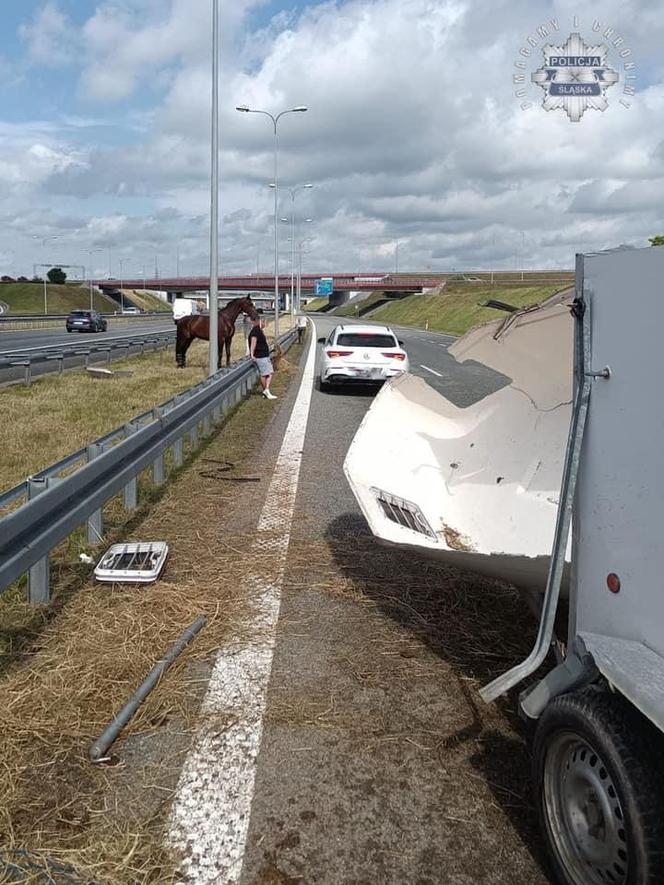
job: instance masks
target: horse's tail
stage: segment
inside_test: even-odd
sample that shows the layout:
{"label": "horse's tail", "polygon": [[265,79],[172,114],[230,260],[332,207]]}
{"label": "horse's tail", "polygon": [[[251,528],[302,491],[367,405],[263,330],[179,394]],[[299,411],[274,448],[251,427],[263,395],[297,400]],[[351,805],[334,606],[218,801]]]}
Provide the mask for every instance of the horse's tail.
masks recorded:
{"label": "horse's tail", "polygon": [[180,368],[184,368],[186,364],[186,352],[190,343],[189,324],[189,316],[179,319],[176,325],[176,365]]}

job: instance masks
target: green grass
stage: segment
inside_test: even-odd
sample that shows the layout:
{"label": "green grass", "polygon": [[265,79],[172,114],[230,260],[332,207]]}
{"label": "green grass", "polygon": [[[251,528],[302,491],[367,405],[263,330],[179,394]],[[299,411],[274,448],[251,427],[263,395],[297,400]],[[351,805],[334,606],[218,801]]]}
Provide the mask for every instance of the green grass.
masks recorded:
{"label": "green grass", "polygon": [[[48,375],[35,379],[30,387],[14,384],[0,389],[0,413],[3,417],[2,456],[0,460],[0,492],[12,487],[29,475],[39,471],[149,408],[167,400],[204,379],[208,371],[208,343],[195,340],[187,354],[187,369],[176,369],[174,347],[112,363],[110,369],[132,371],[131,376],[103,379],[92,377],[83,369],[75,369],[62,375]],[[238,333],[233,338],[231,358],[236,361],[245,355],[244,335]],[[273,332],[273,323],[267,323],[266,332],[269,339]],[[281,331],[286,331],[290,324],[285,322]]]}
{"label": "green grass", "polygon": [[149,292],[144,292],[143,290],[123,289],[126,296],[138,307],[146,311],[166,312],[171,313],[172,311],[171,307],[159,298]]}
{"label": "green grass", "polygon": [[479,306],[492,298],[521,307],[541,302],[563,287],[561,283],[535,286],[490,286],[449,283],[441,294],[422,294],[410,296],[379,308],[371,316],[370,320],[425,328],[427,321],[429,330],[459,335],[476,325],[500,318],[506,314]]}
{"label": "green grass", "polygon": [[304,308],[305,312],[317,311],[322,308],[327,306],[329,302],[329,298],[325,297],[319,297],[321,298],[316,298],[309,302]]}
{"label": "green grass", "polygon": [[[43,283],[0,283],[0,300],[6,303],[10,309],[9,314],[24,315],[34,314],[39,315],[44,315],[44,298]],[[54,285],[47,282],[47,308],[49,314],[66,314],[74,308],[90,308],[90,297],[88,288],[80,285]],[[112,312],[117,306],[112,300],[93,291],[93,308],[102,312]]]}
{"label": "green grass", "polygon": [[382,291],[377,291],[371,293],[366,299],[359,301],[353,301],[331,311],[330,314],[337,316],[354,317],[358,315],[357,311],[367,308],[374,303],[384,300],[386,294]]}

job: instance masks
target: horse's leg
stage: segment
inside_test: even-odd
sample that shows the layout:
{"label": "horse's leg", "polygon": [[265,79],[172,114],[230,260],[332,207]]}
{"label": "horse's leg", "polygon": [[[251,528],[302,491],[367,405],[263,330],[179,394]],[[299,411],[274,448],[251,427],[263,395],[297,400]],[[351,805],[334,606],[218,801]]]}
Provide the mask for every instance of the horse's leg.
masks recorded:
{"label": "horse's leg", "polygon": [[188,329],[182,328],[178,326],[176,341],[176,363],[179,368],[186,368],[186,354],[193,340],[193,337]]}
{"label": "horse's leg", "polygon": [[229,366],[231,359],[231,349],[233,333],[232,331],[227,337],[225,341],[226,359],[226,365]]}
{"label": "horse's leg", "polygon": [[190,343],[190,339],[185,331],[184,324],[177,324],[176,343],[176,364],[178,368],[184,368],[186,364],[186,352]]}

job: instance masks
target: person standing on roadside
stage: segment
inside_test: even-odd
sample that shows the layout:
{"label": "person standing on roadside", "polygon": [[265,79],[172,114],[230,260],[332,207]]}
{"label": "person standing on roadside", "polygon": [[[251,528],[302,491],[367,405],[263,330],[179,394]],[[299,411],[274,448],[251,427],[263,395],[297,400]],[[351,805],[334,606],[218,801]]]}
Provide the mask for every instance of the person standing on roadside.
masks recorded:
{"label": "person standing on roadside", "polygon": [[299,315],[297,319],[297,327],[298,343],[301,343],[307,324],[307,318],[303,315]]}
{"label": "person standing on roadside", "polygon": [[253,322],[253,326],[249,334],[249,356],[255,362],[259,372],[262,389],[262,395],[267,399],[274,399],[278,398],[270,392],[270,384],[273,371],[273,367],[269,352],[269,347],[263,330],[264,322],[262,318],[258,316]]}

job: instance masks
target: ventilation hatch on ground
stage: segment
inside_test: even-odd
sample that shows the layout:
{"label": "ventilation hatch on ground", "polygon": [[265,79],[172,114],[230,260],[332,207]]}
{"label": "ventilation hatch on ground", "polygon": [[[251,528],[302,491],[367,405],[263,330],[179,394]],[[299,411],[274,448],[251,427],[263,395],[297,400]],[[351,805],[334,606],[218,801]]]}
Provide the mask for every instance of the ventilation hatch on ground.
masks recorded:
{"label": "ventilation hatch on ground", "polygon": [[112,545],[102,557],[95,569],[95,575],[98,581],[106,582],[131,583],[150,583],[156,581],[163,569],[168,555],[168,545],[164,542],[132,542]]}

